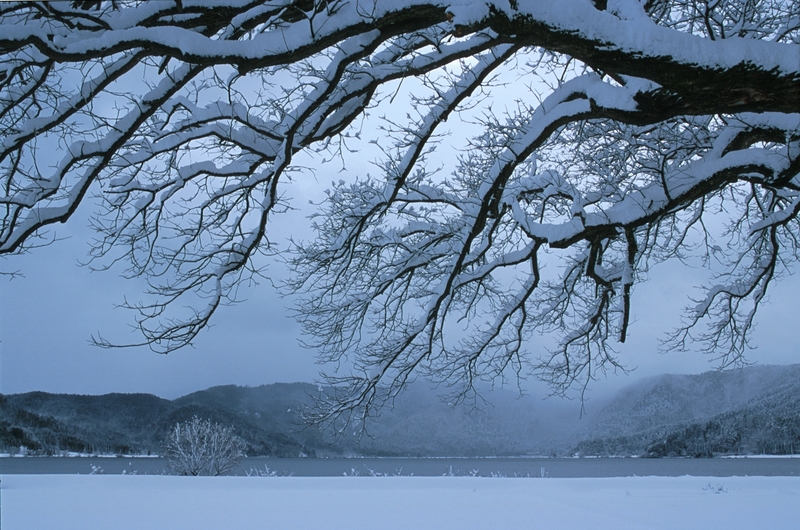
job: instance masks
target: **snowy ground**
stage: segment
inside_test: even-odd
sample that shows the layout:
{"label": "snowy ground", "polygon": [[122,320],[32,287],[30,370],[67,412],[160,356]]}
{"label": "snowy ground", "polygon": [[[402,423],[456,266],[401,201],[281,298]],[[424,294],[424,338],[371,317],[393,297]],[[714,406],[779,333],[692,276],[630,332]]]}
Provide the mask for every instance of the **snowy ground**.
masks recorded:
{"label": "snowy ground", "polygon": [[440,477],[364,477],[306,478],[133,476],[117,475],[4,475],[0,480],[1,526],[3,530],[70,529],[341,529],[414,529],[427,528],[488,529],[544,528],[641,529],[797,529],[800,521],[800,477],[737,477],[715,478],[691,477],[652,477],[564,479]]}

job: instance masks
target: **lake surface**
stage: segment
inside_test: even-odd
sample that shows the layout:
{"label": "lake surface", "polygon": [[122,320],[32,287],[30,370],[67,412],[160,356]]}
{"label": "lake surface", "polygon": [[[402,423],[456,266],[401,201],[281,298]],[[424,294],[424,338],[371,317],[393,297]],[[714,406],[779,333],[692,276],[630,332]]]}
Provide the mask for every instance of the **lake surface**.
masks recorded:
{"label": "lake surface", "polygon": [[[669,458],[661,459],[619,458],[317,458],[262,458],[244,458],[233,474],[242,476],[267,471],[287,476],[365,476],[380,475],[431,476],[454,475],[458,476],[551,477],[557,478],[651,476],[800,476],[800,458],[722,458],[700,459]],[[137,473],[142,474],[170,474],[167,460],[160,458],[122,457],[15,457],[0,459],[0,474],[90,474],[95,470],[107,474]]]}

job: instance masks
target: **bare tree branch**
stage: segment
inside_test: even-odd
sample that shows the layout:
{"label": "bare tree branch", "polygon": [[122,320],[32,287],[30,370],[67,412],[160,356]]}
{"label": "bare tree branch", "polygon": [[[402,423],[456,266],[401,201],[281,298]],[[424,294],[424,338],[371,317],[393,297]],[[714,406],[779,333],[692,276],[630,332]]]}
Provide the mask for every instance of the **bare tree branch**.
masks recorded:
{"label": "bare tree branch", "polygon": [[[89,263],[100,270],[121,264],[127,277],[145,277],[151,285],[146,300],[125,305],[135,310],[142,343],[164,353],[191,344],[223,305],[237,301],[239,288],[264,276],[262,256],[280,251],[268,228],[291,206],[285,195],[294,180],[308,177],[298,160],[344,158],[350,146],[376,143],[384,154],[377,176],[358,175],[334,185],[314,215],[315,240],[293,242],[288,260],[295,274],[285,288],[302,296],[296,312],[322,362],[350,364],[329,379],[337,391],[310,419],[346,421],[396,397],[415,376],[429,377],[448,387],[456,401],[474,393],[477,381],[537,374],[559,392],[585,387],[600,370],[625,368],[613,345],[628,339],[636,306],[635,287],[656,264],[673,259],[713,263],[719,273],[668,344],[705,349],[726,364],[742,362],[758,310],[774,280],[792,269],[797,256],[800,196],[800,5],[785,0],[669,0],[458,2],[358,0],[235,1],[231,2],[11,2],[0,5],[0,254],[11,257],[48,241],[47,227],[68,221],[79,206],[98,199],[92,222],[98,232]],[[555,333],[558,342],[544,349],[536,338]],[[381,130],[370,114],[390,108]]]}

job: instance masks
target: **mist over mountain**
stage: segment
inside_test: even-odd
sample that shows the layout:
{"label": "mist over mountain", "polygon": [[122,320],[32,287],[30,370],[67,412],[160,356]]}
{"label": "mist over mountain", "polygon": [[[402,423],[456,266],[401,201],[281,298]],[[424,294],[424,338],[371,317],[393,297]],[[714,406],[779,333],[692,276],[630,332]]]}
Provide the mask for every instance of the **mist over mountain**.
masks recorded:
{"label": "mist over mountain", "polygon": [[728,371],[712,371],[697,375],[663,375],[645,379],[620,390],[592,420],[589,426],[581,432],[582,439],[576,446],[576,452],[589,455],[706,456],[718,453],[757,454],[785,454],[800,451],[800,365],[782,366],[756,366]]}
{"label": "mist over mountain", "polygon": [[303,423],[301,413],[326,389],[308,383],[279,383],[256,387],[218,386],[170,400],[146,394],[71,395],[36,392],[0,396],[0,449],[15,453],[22,446],[36,454],[56,454],[66,451],[99,454],[160,454],[166,433],[175,423],[196,416],[230,426],[245,441],[247,455],[284,457],[354,455],[399,456],[606,455],[677,456],[709,456],[722,453],[794,453],[800,451],[800,365],[761,366],[695,375],[664,375],[641,380],[615,393],[590,414],[580,417],[577,404],[553,399],[539,400],[503,389],[484,393],[485,402],[452,405],[439,398],[437,389],[417,382],[362,431],[360,424],[336,437]]}

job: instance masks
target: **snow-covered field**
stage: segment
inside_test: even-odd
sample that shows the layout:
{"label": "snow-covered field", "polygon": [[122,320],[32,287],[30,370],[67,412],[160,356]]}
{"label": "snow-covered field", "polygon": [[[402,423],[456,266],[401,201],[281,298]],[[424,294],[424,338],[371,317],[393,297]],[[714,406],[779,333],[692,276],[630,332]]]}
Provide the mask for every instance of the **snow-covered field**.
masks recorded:
{"label": "snow-covered field", "polygon": [[4,475],[0,480],[2,530],[71,529],[340,529],[414,529],[427,528],[482,529],[589,528],[596,529],[800,529],[800,477],[650,477],[563,479],[440,477],[362,477],[306,478],[133,476],[117,475]]}

